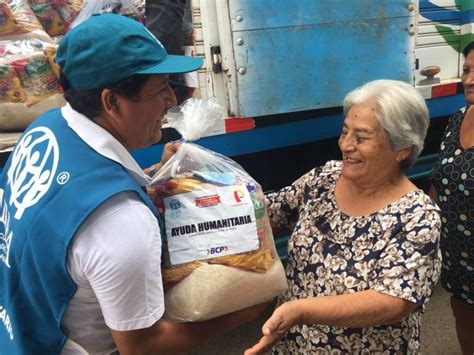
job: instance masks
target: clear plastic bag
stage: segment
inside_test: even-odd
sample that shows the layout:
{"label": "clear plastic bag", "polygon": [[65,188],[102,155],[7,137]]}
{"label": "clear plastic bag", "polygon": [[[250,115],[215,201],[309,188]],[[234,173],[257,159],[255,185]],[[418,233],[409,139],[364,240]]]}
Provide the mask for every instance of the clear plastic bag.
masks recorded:
{"label": "clear plastic bag", "polygon": [[53,108],[63,106],[65,103],[62,92],[57,80],[57,65],[54,61],[55,45],[35,39],[28,39],[20,41],[0,41],[0,131],[24,130],[33,120],[43,113]]}
{"label": "clear plastic bag", "polygon": [[55,1],[42,2],[38,2],[38,0],[30,0],[30,6],[33,12],[40,22],[47,33],[51,36],[56,36],[63,35],[66,31],[68,25],[62,18],[59,11],[59,6],[57,6]]}
{"label": "clear plastic bag", "polygon": [[143,17],[134,5],[132,0],[84,0],[82,9],[78,16],[74,20],[71,24],[69,29],[73,28],[86,20],[94,14],[112,13],[132,18],[143,23],[145,22]]}
{"label": "clear plastic bag", "polygon": [[199,321],[212,318],[270,300],[282,292],[286,287],[285,273],[276,251],[272,232],[266,211],[264,194],[260,186],[239,164],[224,156],[193,143],[185,142],[199,139],[217,120],[222,119],[222,110],[214,100],[189,99],[179,111],[170,112],[167,118],[169,125],[178,130],[185,140],[174,155],[153,178],[149,188],[149,195],[162,217],[163,251],[162,273],[165,287],[165,318],[181,321]]}
{"label": "clear plastic bag", "polygon": [[45,31],[41,24],[33,12],[27,0],[4,0],[0,2],[0,25],[0,36],[2,36],[2,40],[16,40],[33,39],[35,38],[47,42],[51,42],[51,38]]}

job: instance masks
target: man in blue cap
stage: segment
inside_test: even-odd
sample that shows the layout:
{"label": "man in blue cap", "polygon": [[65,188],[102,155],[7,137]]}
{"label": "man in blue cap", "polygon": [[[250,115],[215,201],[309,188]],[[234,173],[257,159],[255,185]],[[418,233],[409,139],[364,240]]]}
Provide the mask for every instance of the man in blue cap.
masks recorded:
{"label": "man in blue cap", "polygon": [[[210,321],[198,323],[174,323],[161,319],[164,311],[163,290],[160,268],[162,247],[157,212],[144,191],[149,179],[130,155],[130,151],[148,146],[160,140],[162,119],[167,110],[176,104],[176,99],[168,84],[168,74],[194,71],[202,65],[202,59],[169,55],[157,39],[139,23],[121,16],[108,14],[95,16],[74,28],[62,39],[56,58],[62,70],[62,84],[68,104],[64,107],[47,112],[30,125],[18,142],[7,163],[0,181],[1,216],[0,221],[0,353],[5,354],[68,354],[87,353],[108,354],[118,351],[122,354],[170,353],[191,348],[212,335],[223,332],[257,317],[262,307],[254,307]],[[168,143],[162,157],[162,164],[174,153],[175,147]]]}

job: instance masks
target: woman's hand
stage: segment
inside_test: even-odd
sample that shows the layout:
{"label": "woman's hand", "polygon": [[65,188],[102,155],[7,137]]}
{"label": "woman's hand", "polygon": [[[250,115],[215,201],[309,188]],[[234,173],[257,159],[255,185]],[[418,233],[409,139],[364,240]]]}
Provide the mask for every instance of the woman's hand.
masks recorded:
{"label": "woman's hand", "polygon": [[367,290],[349,294],[329,296],[311,297],[287,302],[278,307],[262,327],[263,336],[257,344],[245,351],[244,355],[254,355],[261,354],[268,350],[277,342],[285,336],[289,329],[296,325],[305,324],[321,324],[339,327],[362,328],[392,324],[398,322],[419,306],[415,303],[373,290]]}
{"label": "woman's hand", "polygon": [[267,351],[276,343],[284,337],[290,328],[299,323],[299,319],[297,305],[295,301],[291,301],[283,304],[275,310],[271,317],[268,319],[262,327],[263,336],[257,344],[245,351],[244,355],[254,355],[261,354]]}

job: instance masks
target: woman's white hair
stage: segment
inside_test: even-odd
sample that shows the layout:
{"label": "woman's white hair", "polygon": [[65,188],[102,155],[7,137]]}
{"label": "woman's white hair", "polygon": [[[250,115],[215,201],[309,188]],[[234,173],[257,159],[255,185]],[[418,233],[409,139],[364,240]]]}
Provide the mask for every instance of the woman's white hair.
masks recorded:
{"label": "woman's white hair", "polygon": [[413,86],[401,81],[391,80],[376,80],[367,83],[355,89],[347,94],[343,102],[344,114],[347,115],[352,106],[372,102],[376,104],[375,116],[388,137],[392,150],[397,150],[412,147],[412,151],[409,155],[400,165],[403,172],[413,165],[422,150],[429,124],[429,114],[425,101],[419,92]]}

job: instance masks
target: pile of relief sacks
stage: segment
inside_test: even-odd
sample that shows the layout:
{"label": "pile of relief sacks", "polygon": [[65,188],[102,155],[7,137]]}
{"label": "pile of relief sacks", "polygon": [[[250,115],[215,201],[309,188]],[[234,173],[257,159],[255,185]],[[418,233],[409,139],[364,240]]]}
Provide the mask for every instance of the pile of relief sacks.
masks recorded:
{"label": "pile of relief sacks", "polygon": [[112,12],[131,17],[144,22],[144,0],[133,2],[129,0],[4,0],[0,2],[0,132],[21,132],[38,116],[51,109],[65,105],[61,87],[58,83],[60,69],[55,60],[55,55],[58,44],[66,32],[96,12]]}

